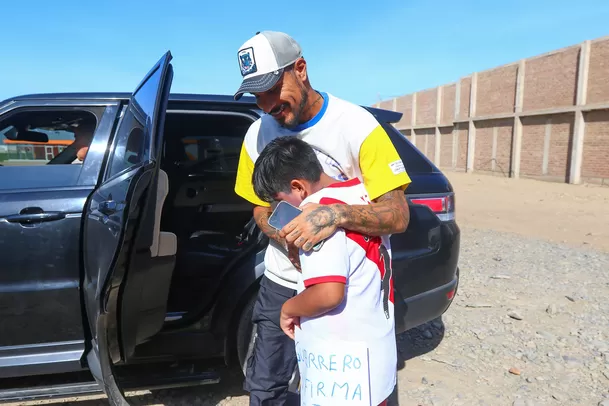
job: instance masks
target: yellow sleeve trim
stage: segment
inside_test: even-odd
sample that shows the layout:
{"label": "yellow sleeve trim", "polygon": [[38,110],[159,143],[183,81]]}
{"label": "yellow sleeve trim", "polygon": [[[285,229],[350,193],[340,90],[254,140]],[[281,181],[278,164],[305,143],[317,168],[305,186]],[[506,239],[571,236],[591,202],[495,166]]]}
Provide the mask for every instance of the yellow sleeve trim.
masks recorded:
{"label": "yellow sleeve trim", "polygon": [[403,190],[412,182],[405,169],[404,165],[401,159],[389,137],[381,125],[379,125],[367,136],[361,146],[359,154],[359,162],[364,184],[368,192],[370,199],[373,200],[392,190],[399,188]]}
{"label": "yellow sleeve trim", "polygon": [[254,168],[254,164],[245,147],[245,141],[242,145],[240,155],[235,186],[235,192],[240,196],[252,203],[259,206],[270,207],[270,204],[262,200],[255,194],[252,182],[252,177]]}

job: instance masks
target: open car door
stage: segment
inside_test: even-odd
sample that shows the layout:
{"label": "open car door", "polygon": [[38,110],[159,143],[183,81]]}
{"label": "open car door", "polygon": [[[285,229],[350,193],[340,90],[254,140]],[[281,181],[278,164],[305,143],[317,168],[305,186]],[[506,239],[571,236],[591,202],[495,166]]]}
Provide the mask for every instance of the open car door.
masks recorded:
{"label": "open car door", "polygon": [[85,209],[83,240],[84,281],[83,292],[92,341],[91,350],[87,356],[89,368],[113,405],[128,405],[114,375],[114,365],[124,363],[132,357],[136,345],[146,340],[161,330],[166,316],[166,306],[176,253],[175,235],[160,232],[160,210],[168,187],[166,174],[160,170],[164,121],[172,78],[171,53],[167,52],[154,66],[132,94],[119,119],[108,156],[105,171],[97,189],[93,192]]}

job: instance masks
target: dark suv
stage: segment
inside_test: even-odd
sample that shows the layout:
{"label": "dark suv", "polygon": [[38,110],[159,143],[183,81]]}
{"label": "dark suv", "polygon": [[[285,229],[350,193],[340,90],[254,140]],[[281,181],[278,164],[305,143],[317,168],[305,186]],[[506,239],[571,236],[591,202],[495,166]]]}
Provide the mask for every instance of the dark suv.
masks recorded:
{"label": "dark suv", "polygon": [[[0,378],[63,374],[83,370],[96,381],[0,390],[0,400],[29,399],[104,391],[113,404],[125,404],[124,390],[217,382],[220,375],[198,367],[174,368],[216,358],[243,366],[252,335],[251,310],[263,269],[264,250],[268,241],[252,220],[252,206],[233,192],[241,142],[249,125],[262,114],[251,97],[235,102],[231,96],[169,94],[173,72],[168,51],[131,94],[45,94],[16,97],[0,103],[0,315]],[[406,192],[412,216],[407,231],[392,237],[395,280],[396,326],[399,333],[438,317],[449,307],[457,287],[460,232],[456,223],[453,189],[445,176],[392,126],[402,114],[368,107],[389,133],[413,181]]]}

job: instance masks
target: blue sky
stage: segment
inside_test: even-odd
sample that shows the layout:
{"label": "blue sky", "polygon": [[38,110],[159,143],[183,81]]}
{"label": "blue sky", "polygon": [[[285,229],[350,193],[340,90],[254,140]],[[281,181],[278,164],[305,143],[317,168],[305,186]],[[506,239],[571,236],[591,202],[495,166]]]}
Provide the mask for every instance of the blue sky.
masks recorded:
{"label": "blue sky", "polygon": [[232,94],[241,82],[236,55],[239,46],[257,31],[268,29],[284,31],[292,35],[302,46],[313,86],[360,104],[374,104],[379,96],[387,98],[451,82],[467,74],[609,34],[609,0],[557,0],[465,1],[397,0],[367,1],[356,7],[355,1],[337,0],[289,2],[186,0],[160,1],[123,1],[30,0],[6,2],[2,9],[2,48],[0,70],[0,100],[23,93],[82,91],[131,91],[165,50],[172,50],[175,73],[172,92]]}

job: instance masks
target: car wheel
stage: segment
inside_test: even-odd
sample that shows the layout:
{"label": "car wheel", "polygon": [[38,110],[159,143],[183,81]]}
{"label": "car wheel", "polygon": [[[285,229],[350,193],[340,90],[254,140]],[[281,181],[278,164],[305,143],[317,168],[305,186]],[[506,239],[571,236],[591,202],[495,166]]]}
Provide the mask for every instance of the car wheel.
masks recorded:
{"label": "car wheel", "polygon": [[237,328],[236,341],[237,353],[240,367],[245,377],[247,361],[252,351],[256,336],[255,331],[255,326],[252,320],[253,309],[257,298],[257,290],[248,301],[244,307],[239,319],[239,322]]}

